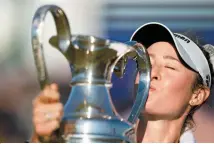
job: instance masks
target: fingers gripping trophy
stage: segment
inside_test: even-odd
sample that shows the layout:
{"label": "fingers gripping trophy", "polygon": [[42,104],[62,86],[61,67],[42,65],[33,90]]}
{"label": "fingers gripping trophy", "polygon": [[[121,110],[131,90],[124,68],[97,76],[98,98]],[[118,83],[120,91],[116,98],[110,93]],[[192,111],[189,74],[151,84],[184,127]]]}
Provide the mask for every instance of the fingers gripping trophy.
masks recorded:
{"label": "fingers gripping trophy", "polygon": [[[60,127],[48,141],[41,138],[41,142],[121,142],[136,142],[136,135],[135,131],[136,121],[140,113],[144,106],[147,99],[150,81],[150,63],[148,55],[144,47],[136,42],[129,42],[126,44],[105,39],[98,38],[93,36],[79,35],[73,35],[72,36],[67,18],[63,10],[57,6],[53,5],[44,5],[35,12],[32,23],[32,45],[34,58],[38,76],[38,80],[42,90],[48,83],[48,75],[46,67],[41,36],[42,34],[44,21],[47,13],[50,12],[54,19],[56,25],[57,35],[50,38],[50,44],[61,52],[69,63],[72,75],[72,79],[70,81],[70,85],[72,88],[68,99],[64,107],[64,115],[60,125]],[[135,61],[137,65],[137,71],[140,75],[140,79],[135,102],[133,105],[131,113],[127,120],[124,120],[116,111],[112,102],[109,90],[112,86],[111,79],[113,73],[120,77],[123,76],[126,65],[127,59],[131,59]]]}

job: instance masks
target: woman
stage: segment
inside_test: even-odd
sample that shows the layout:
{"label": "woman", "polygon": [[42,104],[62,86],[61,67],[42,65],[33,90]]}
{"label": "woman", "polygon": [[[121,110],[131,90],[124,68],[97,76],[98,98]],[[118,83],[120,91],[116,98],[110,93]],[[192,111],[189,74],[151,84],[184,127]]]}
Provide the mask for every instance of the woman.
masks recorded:
{"label": "woman", "polygon": [[[196,44],[189,38],[180,34],[174,34],[165,26],[159,23],[147,23],[136,30],[130,39],[142,44],[147,48],[151,61],[152,66],[151,79],[151,84],[149,92],[149,96],[144,110],[141,112],[143,119],[140,119],[137,130],[138,142],[181,142],[180,138],[184,131],[191,129],[191,116],[193,111],[204,103],[210,94],[211,82],[211,74],[208,61],[197,44]],[[56,84],[51,85],[46,87],[42,93],[34,100],[33,116],[35,131],[33,139],[34,142],[38,141],[38,136],[48,137],[55,130],[59,127],[59,123],[63,114],[63,107],[59,100],[59,95]]]}

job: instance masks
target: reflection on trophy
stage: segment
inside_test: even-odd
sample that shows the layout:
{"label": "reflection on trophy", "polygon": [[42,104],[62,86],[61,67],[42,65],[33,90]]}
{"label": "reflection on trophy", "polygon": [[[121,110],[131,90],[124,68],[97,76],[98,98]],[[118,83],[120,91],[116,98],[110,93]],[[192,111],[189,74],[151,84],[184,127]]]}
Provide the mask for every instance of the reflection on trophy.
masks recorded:
{"label": "reflection on trophy", "polygon": [[[44,142],[136,142],[135,124],[140,112],[144,106],[147,99],[150,81],[150,62],[146,51],[142,45],[135,45],[135,42],[130,42],[126,44],[91,36],[79,35],[71,35],[68,21],[65,14],[61,8],[53,5],[46,5],[39,8],[34,15],[32,26],[32,44],[34,57],[41,89],[48,83],[48,77],[44,59],[43,48],[41,41],[42,28],[46,14],[50,11],[53,16],[56,24],[57,35],[52,37],[49,42],[54,47],[60,51],[65,57],[69,63],[72,74],[72,78],[69,85],[72,87],[69,97],[64,107],[64,116],[60,125],[60,127],[53,135],[50,140]],[[113,72],[118,76],[122,77],[128,59],[131,59],[135,61],[137,65],[137,69],[140,75],[140,79],[136,99],[129,117],[128,120],[123,119],[116,111],[112,102],[109,90],[112,86],[111,79]]]}

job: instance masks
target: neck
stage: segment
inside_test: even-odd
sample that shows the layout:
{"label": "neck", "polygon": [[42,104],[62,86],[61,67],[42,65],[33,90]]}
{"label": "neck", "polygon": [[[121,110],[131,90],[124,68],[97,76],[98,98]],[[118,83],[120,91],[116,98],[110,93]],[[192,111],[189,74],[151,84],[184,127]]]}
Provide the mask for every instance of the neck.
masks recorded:
{"label": "neck", "polygon": [[144,116],[142,120],[140,120],[137,132],[138,138],[138,142],[142,141],[143,142],[149,143],[154,142],[162,142],[166,143],[170,142],[171,143],[178,142],[180,137],[182,127],[185,119],[187,117],[184,115],[177,119],[172,120],[160,119],[156,120],[148,118],[150,117],[145,115]]}

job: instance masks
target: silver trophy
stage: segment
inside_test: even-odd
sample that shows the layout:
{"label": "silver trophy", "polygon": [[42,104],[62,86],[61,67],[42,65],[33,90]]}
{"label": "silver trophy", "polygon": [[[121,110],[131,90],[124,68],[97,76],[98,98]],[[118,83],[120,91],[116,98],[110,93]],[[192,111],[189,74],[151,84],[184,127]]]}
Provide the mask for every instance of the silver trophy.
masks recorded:
{"label": "silver trophy", "polygon": [[[32,43],[33,53],[38,75],[38,79],[42,90],[48,82],[48,78],[43,51],[43,47],[41,37],[44,21],[47,13],[51,12],[56,23],[57,35],[52,37],[49,42],[63,54],[69,63],[72,74],[72,78],[69,85],[72,87],[69,97],[64,107],[64,115],[59,129],[55,131],[51,137],[47,141],[43,138],[39,139],[43,142],[123,142],[136,142],[135,124],[144,106],[147,99],[150,82],[150,62],[146,51],[143,46],[134,42],[122,43],[90,36],[80,35],[71,35],[68,20],[63,10],[55,5],[46,5],[39,8],[35,13],[32,24]],[[109,90],[112,86],[111,80],[113,72],[114,73],[122,78],[124,71],[128,59],[133,59],[137,65],[137,70],[140,75],[140,79],[135,102],[128,120],[122,118],[117,112],[112,102]]]}

